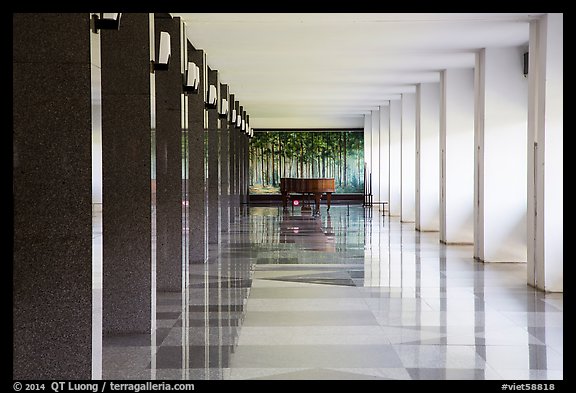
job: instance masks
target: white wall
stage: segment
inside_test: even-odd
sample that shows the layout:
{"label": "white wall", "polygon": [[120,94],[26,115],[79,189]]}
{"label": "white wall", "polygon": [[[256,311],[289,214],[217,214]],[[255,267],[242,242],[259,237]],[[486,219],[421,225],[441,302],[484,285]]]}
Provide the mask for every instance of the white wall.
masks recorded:
{"label": "white wall", "polygon": [[527,262],[526,223],[527,201],[527,156],[526,152],[527,134],[527,102],[528,98],[527,81],[523,74],[523,59],[524,47],[505,47],[503,48],[486,48],[479,51],[477,62],[477,101],[475,105],[475,137],[478,149],[476,160],[478,180],[477,195],[479,206],[475,220],[475,257],[486,262]]}
{"label": "white wall", "polygon": [[559,292],[563,291],[563,14],[548,14],[530,23],[529,72],[529,82],[528,159],[528,283],[543,290]]}
{"label": "white wall", "polygon": [[[94,91],[92,93],[92,153],[92,203],[98,205],[102,205],[102,186],[103,182],[102,171],[102,117],[101,102],[95,102]],[[93,71],[91,75],[94,77],[96,73]],[[94,70],[95,66],[91,65],[92,69]]]}
{"label": "white wall", "polygon": [[371,135],[372,139],[371,143],[372,147],[371,160],[372,184],[373,202],[377,202],[378,200],[380,189],[380,132],[379,128],[380,117],[379,110],[373,110],[371,115],[372,125],[372,130]]}
{"label": "white wall", "polygon": [[415,222],[415,216],[415,129],[416,105],[415,93],[402,93],[402,113],[401,136],[401,222]]}
{"label": "white wall", "polygon": [[[384,105],[380,106],[380,180],[380,193],[377,201],[384,201],[388,202],[390,197],[389,193],[390,187],[389,181],[390,171],[390,128],[390,111],[389,102]],[[388,205],[380,205],[381,208],[388,209]]]}
{"label": "white wall", "polygon": [[389,212],[390,216],[400,216],[401,196],[401,111],[402,104],[401,100],[391,100],[389,105],[390,117],[390,141],[389,174]]}
{"label": "white wall", "polygon": [[440,241],[449,244],[472,244],[474,240],[474,222],[473,218],[474,194],[474,69],[449,69],[441,72],[440,148],[441,159],[440,228]]}
{"label": "white wall", "polygon": [[440,210],[439,201],[440,173],[439,132],[440,98],[440,88],[439,83],[421,83],[417,85],[416,96],[416,148],[415,153],[416,163],[415,174],[416,178],[415,193],[415,229],[422,231],[439,231]]}
{"label": "white wall", "polygon": [[102,168],[102,114],[101,91],[101,64],[100,41],[99,37],[93,37],[90,34],[91,39],[90,43],[91,57],[91,107],[92,123],[91,142],[92,146],[91,150],[92,158],[92,199],[93,209],[98,205],[101,210],[102,198],[102,185],[103,181]]}

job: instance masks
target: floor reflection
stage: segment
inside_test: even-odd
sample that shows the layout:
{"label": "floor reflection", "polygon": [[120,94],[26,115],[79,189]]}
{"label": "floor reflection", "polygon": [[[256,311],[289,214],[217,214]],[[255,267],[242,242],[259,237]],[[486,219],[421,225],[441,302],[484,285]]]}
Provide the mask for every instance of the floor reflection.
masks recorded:
{"label": "floor reflection", "polygon": [[207,263],[187,265],[188,281],[183,293],[157,293],[155,335],[132,335],[103,338],[103,379],[563,379],[563,295],[539,292],[526,285],[526,266],[521,264],[482,264],[472,259],[472,246],[447,246],[439,242],[437,233],[416,232],[413,224],[401,223],[398,218],[365,213],[361,206],[333,206],[328,214],[324,207],[318,218],[296,211],[285,214],[276,207],[254,207],[235,219],[219,245],[209,246]]}
{"label": "floor reflection", "polygon": [[331,220],[331,216],[328,211],[323,220],[323,216],[313,215],[308,212],[300,214],[290,214],[286,212],[281,216],[280,227],[280,243],[294,244],[298,250],[307,251],[320,251],[332,253],[336,251],[334,234]]}

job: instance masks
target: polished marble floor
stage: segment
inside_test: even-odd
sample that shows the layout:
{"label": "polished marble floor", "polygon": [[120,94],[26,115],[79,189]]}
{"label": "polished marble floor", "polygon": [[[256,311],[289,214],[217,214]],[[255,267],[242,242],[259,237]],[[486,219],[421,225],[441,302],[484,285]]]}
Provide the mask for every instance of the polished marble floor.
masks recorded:
{"label": "polished marble floor", "polygon": [[132,335],[103,337],[102,378],[107,379],[393,379],[407,380],[427,379],[558,380],[563,378],[563,294],[544,294],[526,285],[526,266],[522,264],[494,263],[485,264],[472,259],[472,246],[442,245],[438,240],[438,233],[414,231],[414,223],[400,223],[397,217],[382,216],[375,208],[371,214],[359,206],[335,205],[328,214],[324,205],[319,218],[296,210],[284,213],[276,207],[250,207],[230,225],[230,232],[222,234],[221,243],[209,245],[207,264],[191,264],[186,269],[188,278],[183,293],[157,293],[155,329],[152,335]]}

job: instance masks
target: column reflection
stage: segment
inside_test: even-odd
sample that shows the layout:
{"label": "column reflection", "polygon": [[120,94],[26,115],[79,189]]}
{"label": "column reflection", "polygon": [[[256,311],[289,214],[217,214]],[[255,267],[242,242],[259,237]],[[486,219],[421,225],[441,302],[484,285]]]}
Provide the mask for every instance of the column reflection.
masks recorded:
{"label": "column reflection", "polygon": [[372,220],[371,207],[365,207],[364,210],[364,216],[365,218],[363,227],[364,239],[364,286],[368,287],[377,286],[377,280],[375,283],[374,280],[379,278],[377,276],[374,278],[373,270],[373,266],[375,265],[374,249],[372,233],[373,226],[372,225]]}

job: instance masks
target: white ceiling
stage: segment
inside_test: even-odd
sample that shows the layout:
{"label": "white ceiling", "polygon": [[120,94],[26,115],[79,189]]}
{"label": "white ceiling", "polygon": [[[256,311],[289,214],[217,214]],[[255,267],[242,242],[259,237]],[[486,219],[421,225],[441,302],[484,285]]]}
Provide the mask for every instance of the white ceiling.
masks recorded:
{"label": "white ceiling", "polygon": [[440,13],[436,14],[340,13],[171,13],[185,21],[187,37],[194,46],[205,51],[208,65],[219,72],[220,82],[228,84],[231,91],[248,112],[252,128],[336,128],[363,127],[363,115],[392,99],[399,99],[402,92],[414,92],[416,83],[439,81],[439,71],[448,68],[472,68],[474,64],[474,52],[483,47],[528,45],[529,21],[543,14]]}

